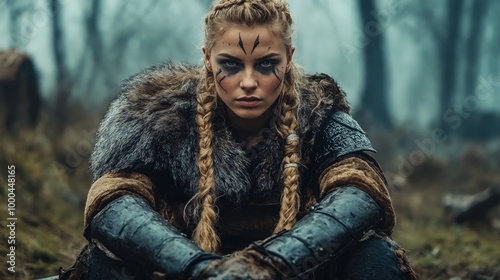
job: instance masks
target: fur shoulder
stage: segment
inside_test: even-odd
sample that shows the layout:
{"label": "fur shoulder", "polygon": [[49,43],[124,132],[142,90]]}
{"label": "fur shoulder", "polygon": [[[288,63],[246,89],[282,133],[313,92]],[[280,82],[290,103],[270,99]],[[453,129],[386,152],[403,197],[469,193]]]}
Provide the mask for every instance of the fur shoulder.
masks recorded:
{"label": "fur shoulder", "polygon": [[192,82],[198,78],[202,68],[179,64],[162,63],[145,69],[125,80],[122,85],[120,92],[121,94],[132,95],[153,95],[161,93],[167,93],[178,90],[188,83]]}
{"label": "fur shoulder", "polygon": [[345,93],[331,76],[321,73],[320,74],[306,75],[303,80],[301,89],[302,99],[308,105],[315,109],[323,109],[320,107],[333,107],[334,110],[349,113],[350,108],[347,102]]}
{"label": "fur shoulder", "polygon": [[117,99],[113,101],[99,127],[96,138],[96,143],[91,158],[91,171],[95,180],[110,171],[155,171],[150,168],[156,169],[168,164],[166,160],[158,157],[161,147],[158,143],[183,137],[193,129],[187,124],[194,121],[194,112],[197,79],[199,68],[180,65],[161,64],[144,70],[124,81]]}
{"label": "fur shoulder", "polygon": [[318,130],[323,119],[332,111],[340,111],[348,113],[350,109],[346,99],[346,93],[341,89],[333,78],[325,74],[317,74],[313,75],[305,75],[300,84],[301,104],[300,102],[299,112],[300,132],[305,139],[311,145],[314,138],[314,135]]}
{"label": "fur shoulder", "polygon": [[[348,113],[350,109],[346,99],[346,94],[338,85],[334,79],[326,74],[316,74],[314,75],[305,75],[300,84],[301,101],[299,111],[300,135],[303,140],[302,151],[302,160],[305,166],[312,168],[311,164],[315,140],[317,133],[321,129],[321,125],[329,114],[340,111]],[[309,170],[309,174],[314,173],[314,170]]]}
{"label": "fur shoulder", "polygon": [[[94,149],[91,158],[91,171],[95,180],[106,173],[115,171],[138,172],[150,176],[160,192],[170,199],[185,202],[197,192],[199,172],[196,162],[198,151],[198,135],[196,121],[196,96],[201,68],[184,66],[160,65],[143,71],[125,81],[117,98],[113,101],[98,130]],[[252,184],[248,171],[249,161],[241,147],[234,139],[231,132],[225,124],[224,118],[219,116],[223,110],[218,110],[214,115],[214,134],[213,151],[217,192],[220,201],[237,202],[248,197]]]}

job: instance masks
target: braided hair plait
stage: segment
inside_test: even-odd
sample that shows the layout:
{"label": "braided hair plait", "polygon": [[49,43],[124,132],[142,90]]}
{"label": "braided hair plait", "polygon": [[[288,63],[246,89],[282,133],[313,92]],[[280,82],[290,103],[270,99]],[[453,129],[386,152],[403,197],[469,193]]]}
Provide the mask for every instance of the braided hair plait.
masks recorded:
{"label": "braided hair plait", "polygon": [[285,82],[282,93],[282,97],[278,111],[278,133],[284,140],[284,157],[282,161],[283,167],[282,175],[283,185],[283,193],[281,199],[281,207],[279,220],[274,232],[276,233],[284,229],[288,230],[296,223],[296,219],[300,208],[300,195],[299,191],[300,177],[299,166],[301,157],[300,152],[301,148],[300,144],[300,140],[296,134],[298,126],[298,111],[300,100],[298,90],[299,77],[301,74],[292,61],[291,70],[285,75]]}
{"label": "braided hair plait", "polygon": [[227,24],[239,24],[249,26],[263,25],[270,28],[281,37],[288,52],[291,48],[292,32],[292,28],[293,20],[289,9],[288,4],[285,0],[221,0],[214,3],[211,10],[207,15],[205,19],[205,47],[210,51],[214,44],[216,38],[230,25]]}
{"label": "braided hair plait", "polygon": [[[246,0],[223,0],[214,2],[212,9],[213,14],[215,14],[219,11],[227,9],[235,5],[240,5],[246,2]],[[214,17],[215,15],[211,16]]]}
{"label": "braided hair plait", "polygon": [[[190,201],[196,201],[195,214],[199,216],[199,221],[193,233],[193,239],[202,249],[212,252],[216,252],[221,242],[215,228],[218,214],[215,210],[215,201],[216,191],[212,145],[213,141],[212,115],[217,103],[213,72],[205,69],[198,89],[196,122],[198,127],[199,139],[199,149],[197,163],[200,173],[198,193]],[[215,2],[205,19],[205,49],[210,53],[218,37],[232,24],[251,26],[263,25],[269,28],[282,39],[288,53],[292,47],[292,19],[287,2],[283,0],[221,0]],[[298,168],[288,166],[300,163],[300,144],[297,140],[285,144],[285,155],[282,163],[288,167],[283,170],[283,180],[284,188],[280,218],[277,229],[290,228],[295,222],[299,207],[295,207],[300,203],[298,189],[300,176]],[[299,99],[294,80],[297,74],[295,67],[285,75],[282,98],[283,100],[278,120],[280,136],[284,139],[291,134],[295,134],[297,127],[297,114]]]}
{"label": "braided hair plait", "polygon": [[199,193],[195,196],[196,202],[195,213],[199,214],[199,221],[193,233],[193,240],[200,248],[208,252],[216,252],[220,243],[220,239],[215,229],[215,225],[217,221],[217,214],[215,210],[215,198],[216,192],[214,168],[212,142],[213,138],[212,119],[212,115],[215,109],[217,102],[214,87],[214,82],[212,74],[205,69],[203,75],[197,98],[197,107],[196,122],[198,127],[199,141],[198,145],[199,149],[197,160],[197,164],[200,172],[199,185]]}

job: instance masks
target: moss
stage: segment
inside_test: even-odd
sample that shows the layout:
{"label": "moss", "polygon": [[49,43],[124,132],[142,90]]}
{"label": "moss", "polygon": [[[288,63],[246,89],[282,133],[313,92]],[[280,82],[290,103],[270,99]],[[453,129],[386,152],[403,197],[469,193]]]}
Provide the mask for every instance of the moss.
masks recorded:
{"label": "moss", "polygon": [[[91,180],[85,176],[73,177],[65,170],[63,172],[53,167],[59,162],[55,153],[59,148],[51,145],[51,136],[42,131],[21,131],[17,136],[6,134],[0,147],[0,162],[1,166],[16,165],[16,249],[16,279],[33,279],[57,274],[60,266],[67,267],[74,261],[74,257],[86,242],[81,233],[83,232],[82,220],[83,202],[85,198],[85,191],[82,186]],[[13,275],[3,268],[0,272],[0,279],[10,279]],[[6,201],[7,194],[4,187],[0,193],[0,201]],[[89,174],[80,170],[87,170],[84,164],[75,168],[81,174]],[[0,254],[7,254],[8,246],[0,246]],[[0,178],[1,182],[6,182],[6,172],[0,172]],[[6,241],[7,233],[1,231],[1,239]]]}
{"label": "moss", "polygon": [[406,248],[410,259],[417,272],[421,274],[421,279],[449,279],[453,277],[463,277],[463,279],[474,279],[477,273],[490,277],[498,272],[498,265],[500,261],[500,248],[498,241],[499,231],[492,228],[490,224],[482,222],[466,225],[458,225],[453,223],[450,218],[445,214],[441,199],[444,193],[443,188],[431,182],[425,182],[425,185],[418,184],[412,185],[407,185],[405,189],[393,194],[393,199],[398,214],[398,222],[395,230],[394,237],[402,246]]}

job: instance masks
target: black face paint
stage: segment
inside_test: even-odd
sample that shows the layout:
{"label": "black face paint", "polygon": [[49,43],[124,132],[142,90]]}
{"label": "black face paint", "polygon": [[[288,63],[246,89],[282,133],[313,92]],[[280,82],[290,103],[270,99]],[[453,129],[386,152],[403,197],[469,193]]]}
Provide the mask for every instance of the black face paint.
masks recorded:
{"label": "black face paint", "polygon": [[276,67],[274,70],[273,68],[273,73],[280,82],[281,84],[282,79],[280,78],[278,74],[279,71]]}
{"label": "black face paint", "polygon": [[219,64],[221,68],[225,73],[226,75],[231,76],[243,70],[243,67],[241,63],[242,62],[236,61],[233,59],[217,59],[217,63]]}
{"label": "black face paint", "polygon": [[241,33],[239,33],[239,40],[238,44],[241,49],[242,49],[246,56],[246,54],[247,54],[245,49],[243,43],[241,36]]}
{"label": "black face paint", "polygon": [[281,85],[283,80],[279,77],[278,73],[280,70],[279,71],[276,67],[274,70],[273,68],[273,73],[279,81],[279,83],[273,92],[273,93],[276,92],[276,91],[280,86]]}
{"label": "black face paint", "polygon": [[260,35],[259,34],[254,42],[253,48],[251,52],[252,55],[255,49],[259,44],[260,43],[259,38]]}
{"label": "black face paint", "polygon": [[223,86],[222,87],[221,83],[227,76],[226,75],[224,76],[219,80],[217,80],[217,76],[219,76],[222,72],[223,71],[222,68],[219,68],[218,72],[217,70],[215,77],[216,75],[216,79],[220,87],[227,93],[227,89],[226,91]]}
{"label": "black face paint", "polygon": [[218,81],[219,86],[227,93],[227,89],[226,91],[225,89],[221,84],[221,82],[228,76],[225,76],[223,77],[219,80]]}
{"label": "black face paint", "polygon": [[276,68],[281,62],[281,60],[279,59],[266,59],[259,61],[257,65],[255,67],[256,71],[257,71],[265,75],[268,75],[275,74],[276,76],[275,71],[278,69]]}

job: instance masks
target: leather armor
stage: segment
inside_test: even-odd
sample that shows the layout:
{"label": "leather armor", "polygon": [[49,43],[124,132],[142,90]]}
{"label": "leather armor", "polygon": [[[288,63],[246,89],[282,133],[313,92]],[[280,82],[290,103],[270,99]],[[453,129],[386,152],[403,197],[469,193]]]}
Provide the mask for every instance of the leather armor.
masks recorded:
{"label": "leather armor", "polygon": [[126,263],[135,264],[134,269],[149,277],[155,272],[164,273],[167,279],[187,279],[200,271],[213,260],[220,259],[218,255],[206,253],[200,249],[189,239],[166,221],[160,214],[156,212],[141,198],[131,195],[125,195],[112,201],[95,216],[91,222],[90,237],[103,245]]}
{"label": "leather armor", "polygon": [[382,211],[371,197],[362,191],[354,187],[344,187],[326,195],[323,199],[312,208],[310,212],[294,225],[290,230],[279,233],[265,240],[261,244],[254,243],[253,248],[272,259],[277,257],[281,261],[287,264],[288,271],[280,271],[284,279],[298,279],[312,272],[329,260],[334,260],[352,245],[360,240],[364,234],[377,225],[383,218]]}
{"label": "leather armor", "polygon": [[324,119],[320,128],[316,135],[312,161],[314,167],[310,170],[315,170],[315,174],[318,176],[323,172],[325,168],[347,155],[353,153],[367,151],[376,152],[364,131],[357,122],[348,114],[342,111],[334,111],[332,110]]}

